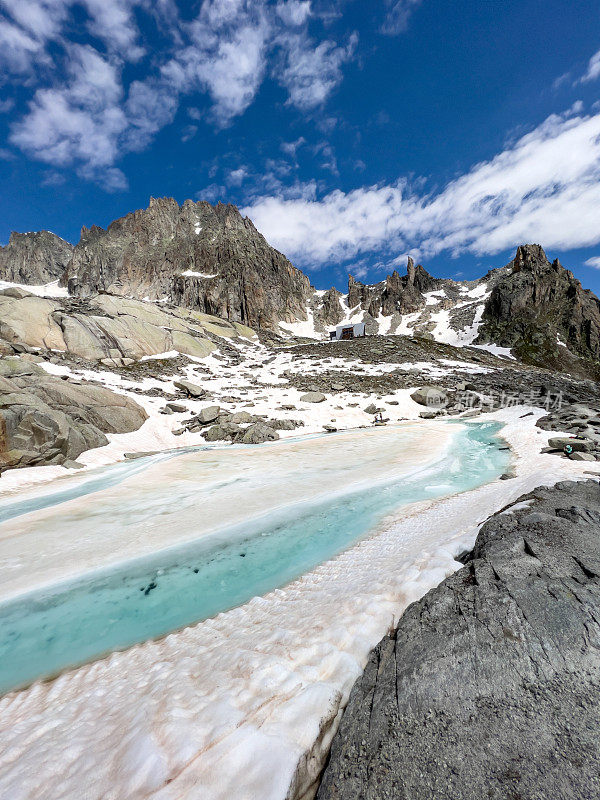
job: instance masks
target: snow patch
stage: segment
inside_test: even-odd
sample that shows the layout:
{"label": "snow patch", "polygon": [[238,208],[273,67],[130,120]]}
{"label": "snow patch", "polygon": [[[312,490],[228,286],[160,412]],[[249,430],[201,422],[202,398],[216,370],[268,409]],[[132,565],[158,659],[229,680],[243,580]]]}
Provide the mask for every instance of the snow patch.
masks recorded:
{"label": "snow patch", "polygon": [[11,288],[17,288],[22,289],[36,296],[52,298],[66,298],[69,296],[67,288],[59,286],[58,280],[42,285],[27,285],[4,281],[0,280],[0,290]]}
{"label": "snow patch", "polygon": [[173,350],[162,353],[151,355],[144,356],[139,360],[143,362],[155,360],[162,360],[166,359],[175,358],[180,355],[179,351]]}
{"label": "snow patch", "polygon": [[306,311],[307,315],[307,321],[285,322],[280,322],[279,325],[283,330],[295,336],[318,339],[322,339],[322,334],[316,332],[314,321],[314,313],[311,307],[307,307]]}
{"label": "snow patch", "polygon": [[489,352],[494,355],[511,359],[512,361],[517,359],[513,356],[510,348],[502,347],[492,343],[486,344],[476,344],[471,346]]}
{"label": "snow patch", "polygon": [[188,277],[195,277],[209,279],[218,277],[218,273],[210,274],[191,270],[187,270],[183,272],[182,271],[181,276]]}

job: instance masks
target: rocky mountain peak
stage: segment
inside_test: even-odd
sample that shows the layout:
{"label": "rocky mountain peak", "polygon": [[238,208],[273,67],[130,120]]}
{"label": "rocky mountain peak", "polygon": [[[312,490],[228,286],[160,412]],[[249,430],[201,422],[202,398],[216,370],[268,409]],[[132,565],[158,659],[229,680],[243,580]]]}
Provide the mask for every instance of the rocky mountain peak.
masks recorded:
{"label": "rocky mountain peak", "polygon": [[512,262],[513,266],[513,272],[518,272],[522,270],[534,271],[549,264],[546,254],[541,245],[537,244],[527,244],[518,246],[515,257]]}
{"label": "rocky mountain peak", "polygon": [[187,200],[181,206],[174,198],[151,198],[147,208],[135,211],[111,223],[106,230],[94,227],[82,235],[62,280],[71,294],[84,297],[103,292],[171,302],[256,327],[274,328],[279,321],[305,320],[308,299],[313,292],[309,279],[266,241],[249,219],[243,217],[234,205]]}
{"label": "rocky mountain peak", "polygon": [[22,233],[12,232],[9,239],[9,243],[4,247],[0,247],[0,279],[23,284],[37,285],[49,283],[61,277],[71,257],[73,249],[72,245],[51,232],[45,231]]}
{"label": "rocky mountain peak", "polygon": [[571,271],[564,268],[557,259],[550,264],[541,245],[530,244],[520,246],[507,270],[498,272],[495,284],[487,300],[483,314],[483,324],[479,332],[478,342],[492,341],[502,346],[510,347],[519,358],[527,363],[563,369],[570,353],[597,363],[600,358],[600,300],[592,293],[584,290]]}

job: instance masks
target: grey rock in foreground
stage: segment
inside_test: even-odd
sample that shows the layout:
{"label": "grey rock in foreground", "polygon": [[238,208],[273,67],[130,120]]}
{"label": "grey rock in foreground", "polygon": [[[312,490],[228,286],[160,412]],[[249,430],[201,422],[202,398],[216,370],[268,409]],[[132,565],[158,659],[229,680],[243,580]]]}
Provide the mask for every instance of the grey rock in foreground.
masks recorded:
{"label": "grey rock in foreground", "polygon": [[42,368],[18,358],[0,359],[0,472],[10,468],[73,462],[83,451],[108,444],[106,433],[124,433],[137,430],[147,418],[147,412],[131,399],[100,386],[72,383],[47,374]]}
{"label": "grey rock in foreground", "polygon": [[497,514],[483,526],[467,565],[406,610],[394,634],[383,639],[372,653],[363,675],[353,689],[318,794],[319,800],[482,800],[487,797],[496,800],[585,800],[600,796],[600,485],[593,479],[582,483],[562,482],[551,488],[540,488],[524,498],[533,500],[525,510]]}

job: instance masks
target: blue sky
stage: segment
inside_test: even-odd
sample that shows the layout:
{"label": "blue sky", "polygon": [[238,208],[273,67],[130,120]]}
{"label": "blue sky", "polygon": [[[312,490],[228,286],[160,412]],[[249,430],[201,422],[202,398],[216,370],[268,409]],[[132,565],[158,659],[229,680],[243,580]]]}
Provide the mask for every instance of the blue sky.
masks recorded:
{"label": "blue sky", "polygon": [[469,278],[507,262],[520,242],[535,241],[573,270],[585,286],[600,294],[600,7],[597,1],[531,0],[480,2],[469,0],[273,0],[202,0],[0,0],[0,243],[6,243],[11,230],[49,229],[76,243],[81,225],[103,225],[159,196],[233,202],[249,215],[269,240],[309,274],[317,287],[344,286],[348,271],[366,281],[378,281],[396,267],[402,270],[409,252],[436,275]]}

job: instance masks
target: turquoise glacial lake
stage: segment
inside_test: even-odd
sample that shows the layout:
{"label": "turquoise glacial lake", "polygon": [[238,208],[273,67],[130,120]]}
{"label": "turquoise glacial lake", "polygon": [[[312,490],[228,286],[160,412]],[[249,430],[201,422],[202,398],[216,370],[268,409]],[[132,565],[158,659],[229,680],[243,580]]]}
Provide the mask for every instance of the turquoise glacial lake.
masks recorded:
{"label": "turquoise glacial lake", "polygon": [[[246,522],[221,529],[217,533],[78,576],[0,603],[0,693],[4,693],[141,642],[152,639],[213,616],[284,585],[346,549],[374,531],[387,516],[410,503],[442,497],[472,489],[498,478],[507,468],[511,455],[499,434],[501,427],[498,423],[458,424],[444,456],[397,479],[385,481],[312,502],[285,504]],[[91,525],[96,494],[146,467],[144,462],[109,467],[76,488],[27,500],[0,505],[0,519],[14,519],[52,504],[58,514],[62,503],[88,492]],[[114,524],[119,525],[119,508],[113,508]]]}

